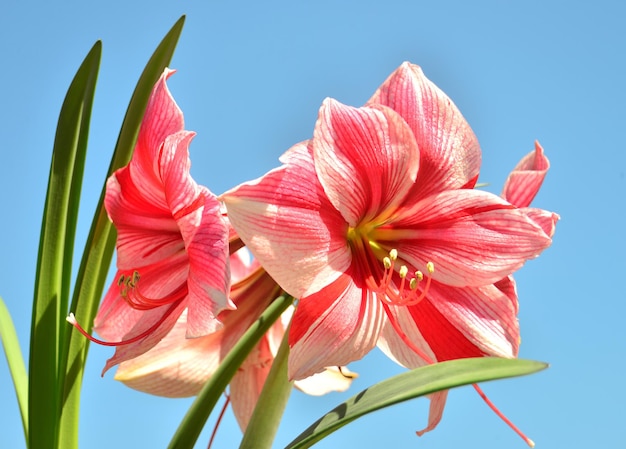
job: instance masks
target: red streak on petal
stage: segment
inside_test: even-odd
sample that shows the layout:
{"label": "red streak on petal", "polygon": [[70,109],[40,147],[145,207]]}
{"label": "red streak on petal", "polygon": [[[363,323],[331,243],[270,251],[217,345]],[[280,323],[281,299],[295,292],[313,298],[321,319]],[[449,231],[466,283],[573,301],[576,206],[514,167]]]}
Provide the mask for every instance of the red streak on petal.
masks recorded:
{"label": "red streak on petal", "polygon": [[176,221],[204,206],[206,200],[204,195],[200,194],[195,200],[176,212],[173,217]]}

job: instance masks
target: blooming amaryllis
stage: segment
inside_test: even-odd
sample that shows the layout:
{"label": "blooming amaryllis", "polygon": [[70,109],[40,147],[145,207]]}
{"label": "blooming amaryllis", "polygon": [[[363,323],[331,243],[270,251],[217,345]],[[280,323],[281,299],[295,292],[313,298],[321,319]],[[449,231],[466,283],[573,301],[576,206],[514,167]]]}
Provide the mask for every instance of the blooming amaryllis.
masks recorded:
{"label": "blooming amaryllis", "polygon": [[[247,246],[280,286],[299,300],[290,331],[289,377],[298,379],[320,371],[324,366],[343,365],[361,358],[380,341],[397,360],[408,357],[421,359],[421,363],[481,355],[516,356],[519,339],[515,303],[495,285],[551,244],[551,238],[526,213],[494,194],[473,189],[479,173],[480,150],[473,132],[451,100],[424,76],[419,67],[405,63],[385,81],[365,107],[353,108],[331,99],[324,100],[311,140],[295,145],[281,159],[283,165],[253,182],[244,183],[223,195],[230,221]],[[437,422],[446,397],[443,392],[431,409],[428,430]]]}
{"label": "blooming amaryllis", "polygon": [[[90,338],[98,343],[116,346],[115,355],[107,361],[104,371],[116,364],[144,353],[160,341],[175,324],[182,312],[187,309],[185,335],[189,338],[198,337],[215,331],[221,326],[216,317],[222,310],[235,308],[228,296],[230,277],[228,265],[228,228],[220,213],[220,203],[207,188],[199,185],[191,178],[188,146],[195,133],[184,130],[183,114],[174,101],[166,85],[166,80],[174,71],[166,69],[154,87],[143,118],[134,152],[130,163],[113,174],[107,182],[105,204],[109,216],[117,230],[117,272],[95,318],[94,328],[107,342]],[[69,320],[82,331],[71,314]]]}
{"label": "blooming amaryllis", "polygon": [[[224,324],[222,328],[208,335],[194,339],[185,339],[185,333],[187,313],[183,313],[176,324],[160,343],[144,354],[120,364],[114,378],[132,388],[152,394],[169,397],[182,397],[196,395],[219,366],[222,360],[249,327],[282,291],[266,272],[255,261],[250,263],[245,256],[247,249],[242,249],[230,257],[233,276],[231,297],[238,310],[222,312],[218,318]],[[236,418],[242,430],[246,429],[292,314],[292,309],[288,309],[265,335],[240,367],[230,383],[229,400]],[[320,395],[332,391],[343,391],[348,388],[355,375],[345,368],[333,367],[294,384],[307,394]]]}

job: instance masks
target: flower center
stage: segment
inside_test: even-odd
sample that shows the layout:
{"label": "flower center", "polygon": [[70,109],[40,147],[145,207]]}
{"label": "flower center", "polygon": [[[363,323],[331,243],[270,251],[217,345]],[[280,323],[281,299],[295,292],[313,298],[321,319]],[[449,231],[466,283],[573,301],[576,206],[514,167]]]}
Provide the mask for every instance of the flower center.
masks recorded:
{"label": "flower center", "polygon": [[417,304],[425,298],[431,285],[431,279],[435,269],[433,262],[429,261],[426,265],[426,276],[421,270],[416,270],[410,276],[408,266],[399,257],[398,250],[394,248],[387,250],[391,245],[380,243],[370,236],[378,233],[375,225],[370,224],[354,227],[349,227],[347,233],[347,239],[353,251],[353,255],[367,288],[377,293],[380,299],[387,304],[398,306],[408,306]]}
{"label": "flower center", "polygon": [[118,280],[117,284],[120,289],[120,294],[128,304],[131,307],[138,310],[148,310],[165,305],[170,304],[184,298],[187,294],[187,286],[186,282],[182,283],[178,288],[169,294],[162,298],[151,298],[142,294],[139,289],[140,273],[135,270],[131,275],[122,274]]}
{"label": "flower center", "polygon": [[71,324],[82,334],[91,341],[98,344],[106,346],[121,346],[137,342],[151,335],[167,318],[177,307],[186,296],[188,292],[187,284],[185,281],[172,292],[164,297],[156,299],[145,296],[139,289],[140,274],[136,270],[129,274],[122,274],[118,279],[117,284],[120,289],[120,294],[130,307],[137,310],[150,310],[162,306],[170,305],[159,319],[145,331],[139,334],[121,341],[113,342],[109,342],[98,339],[89,334],[77,321],[72,312],[66,319]]}

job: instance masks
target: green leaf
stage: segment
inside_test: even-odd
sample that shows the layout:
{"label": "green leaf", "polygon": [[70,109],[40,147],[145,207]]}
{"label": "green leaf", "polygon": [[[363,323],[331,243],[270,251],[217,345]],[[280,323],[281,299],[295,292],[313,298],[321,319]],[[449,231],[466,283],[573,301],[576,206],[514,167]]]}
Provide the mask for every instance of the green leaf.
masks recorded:
{"label": "green leaf", "polygon": [[315,422],[288,445],[285,449],[300,449],[307,448],[352,421],[366,414],[398,403],[439,391],[461,386],[492,380],[531,374],[546,368],[547,364],[540,362],[518,359],[484,358],[471,358],[443,362],[415,369],[390,378],[362,391],[334,409]]}
{"label": "green leaf", "polygon": [[274,300],[257,321],[253,323],[237,343],[225,357],[213,375],[205,385],[193,403],[179,426],[168,447],[170,449],[181,449],[185,448],[192,449],[214,407],[235,374],[248,355],[271,326],[293,302],[293,296],[283,295]]}
{"label": "green leaf", "polygon": [[67,309],[74,237],[80,188],[86,151],[89,122],[101,52],[101,43],[97,42],[82,63],[69,88],[60,112],[53,151],[46,201],[43,215],[37,266],[31,329],[29,371],[29,448],[34,449],[55,447],[58,438],[59,382],[59,370],[60,346],[65,327],[64,316]]}
{"label": "green leaf", "polygon": [[26,441],[28,441],[28,379],[24,362],[16,332],[11,316],[2,298],[0,296],[0,339],[2,343],[7,360],[18,402]]}
{"label": "green leaf", "polygon": [[294,384],[288,380],[288,358],[289,352],[288,337],[289,333],[288,328],[284,334],[277,354],[272,365],[240,445],[240,449],[271,449],[279,425]]}
{"label": "green leaf", "polygon": [[[116,232],[107,215],[104,205],[106,179],[102,191],[86,244],[77,278],[71,308],[78,321],[90,330],[103,292],[116,241]],[[174,25],[162,40],[149,60],[140,77],[129,104],[107,174],[107,179],[117,169],[127,164],[132,155],[149,96],[156,82],[170,62],[183,28],[185,18],[183,15]],[[85,362],[90,342],[77,332],[68,332],[64,344],[64,356],[61,362],[61,373],[63,386],[59,446],[64,449],[78,447],[78,425],[80,394]]]}

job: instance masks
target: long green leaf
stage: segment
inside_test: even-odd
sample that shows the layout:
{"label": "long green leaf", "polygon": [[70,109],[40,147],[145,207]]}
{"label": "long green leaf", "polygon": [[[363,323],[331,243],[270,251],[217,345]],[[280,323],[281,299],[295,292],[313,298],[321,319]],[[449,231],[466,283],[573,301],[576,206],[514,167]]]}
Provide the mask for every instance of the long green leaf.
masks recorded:
{"label": "long green leaf", "polygon": [[274,300],[261,316],[245,333],[225,357],[213,375],[205,385],[183,419],[169,445],[168,449],[192,449],[215,405],[239,368],[247,356],[271,326],[292,303],[294,299],[290,296],[284,295]]}
{"label": "long green leaf", "polygon": [[25,366],[15,328],[9,312],[2,298],[0,296],[0,339],[2,343],[7,360],[18,402],[26,441],[28,441],[28,379]]}
{"label": "long green leaf", "polygon": [[406,372],[383,381],[354,396],[325,415],[309,427],[288,445],[285,449],[299,449],[308,448],[318,441],[352,421],[364,415],[389,406],[438,391],[486,381],[530,374],[546,368],[547,364],[539,362],[519,359],[479,358],[472,358],[449,361],[426,366]]}
{"label": "long green leaf", "polygon": [[[115,229],[109,220],[104,205],[105,181],[86,244],[75,286],[71,309],[75,314],[78,321],[90,329],[101,297],[114,250],[116,235]],[[171,60],[184,25],[185,16],[182,16],[174,25],[162,40],[149,60],[140,77],[129,104],[107,174],[107,178],[117,169],[127,164],[131,157],[144,113],[152,88]],[[89,345],[89,341],[76,332],[69,332],[64,343],[65,352],[61,364],[61,372],[64,389],[61,404],[61,415],[59,447],[64,449],[78,447],[78,420],[81,388],[85,362]]]}
{"label": "long green leaf", "polygon": [[60,329],[68,302],[72,254],[78,199],[86,150],[89,122],[101,52],[101,45],[98,41],[92,48],[80,67],[71,84],[61,109],[56,133],[41,231],[36,277],[31,329],[29,369],[29,448],[34,449],[55,447],[58,438],[59,370],[60,347],[63,330]]}
{"label": "long green leaf", "polygon": [[288,339],[289,333],[287,328],[277,354],[274,360],[244,435],[239,449],[271,449],[279,425],[294,384],[288,380],[288,360],[289,350]]}

